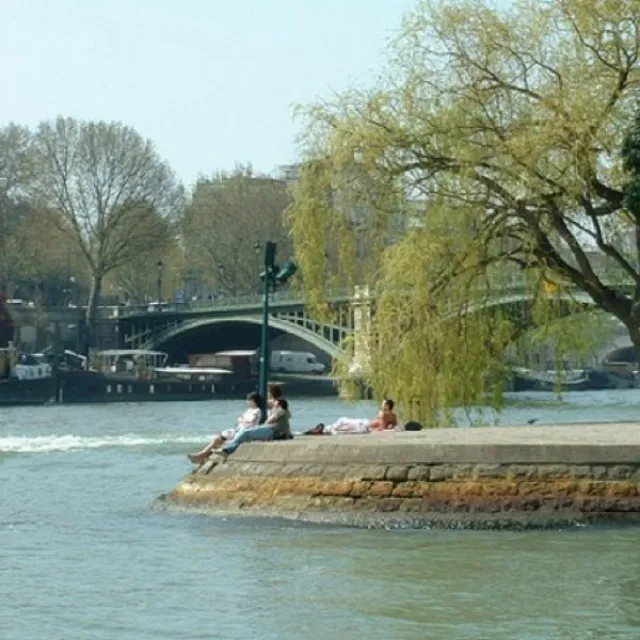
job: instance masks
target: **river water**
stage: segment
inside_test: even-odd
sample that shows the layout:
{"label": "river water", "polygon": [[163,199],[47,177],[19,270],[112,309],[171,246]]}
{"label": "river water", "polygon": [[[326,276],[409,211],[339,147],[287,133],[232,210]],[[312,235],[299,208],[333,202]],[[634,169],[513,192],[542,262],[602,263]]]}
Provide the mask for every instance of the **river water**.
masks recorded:
{"label": "river water", "polygon": [[[203,402],[0,409],[0,640],[278,639],[561,639],[640,638],[640,530],[633,528],[584,528],[545,532],[391,531],[357,530],[282,522],[166,513],[153,509],[154,498],[171,489],[190,468],[184,455],[205,442],[215,425],[226,426],[238,411],[238,402]],[[640,418],[640,390],[567,394],[561,401],[547,394],[517,395],[500,422],[520,425],[535,417],[541,422],[563,422],[632,420]],[[363,417],[371,412],[369,405],[347,405],[333,399],[294,400],[294,426],[298,429],[345,415]]]}

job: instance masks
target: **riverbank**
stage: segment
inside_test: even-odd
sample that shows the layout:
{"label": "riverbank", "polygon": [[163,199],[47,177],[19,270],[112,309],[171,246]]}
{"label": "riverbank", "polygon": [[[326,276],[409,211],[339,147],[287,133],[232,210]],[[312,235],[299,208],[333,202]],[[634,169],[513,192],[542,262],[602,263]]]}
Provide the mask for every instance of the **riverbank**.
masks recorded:
{"label": "riverbank", "polygon": [[207,463],[185,477],[161,502],[168,507],[222,514],[280,517],[306,521],[370,527],[384,526],[498,528],[536,528],[591,522],[640,521],[640,423],[582,424],[559,426],[503,427],[429,430],[418,432],[369,434],[362,436],[301,437],[289,442],[244,444],[222,464]]}

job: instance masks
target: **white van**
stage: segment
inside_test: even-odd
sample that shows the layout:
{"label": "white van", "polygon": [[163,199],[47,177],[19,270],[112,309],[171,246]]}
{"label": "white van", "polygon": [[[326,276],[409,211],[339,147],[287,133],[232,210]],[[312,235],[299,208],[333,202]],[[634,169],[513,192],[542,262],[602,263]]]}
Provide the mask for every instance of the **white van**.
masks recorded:
{"label": "white van", "polygon": [[322,374],[325,370],[325,365],[319,362],[314,354],[309,352],[287,351],[274,351],[271,353],[270,364],[271,370],[275,372],[292,373],[303,373]]}

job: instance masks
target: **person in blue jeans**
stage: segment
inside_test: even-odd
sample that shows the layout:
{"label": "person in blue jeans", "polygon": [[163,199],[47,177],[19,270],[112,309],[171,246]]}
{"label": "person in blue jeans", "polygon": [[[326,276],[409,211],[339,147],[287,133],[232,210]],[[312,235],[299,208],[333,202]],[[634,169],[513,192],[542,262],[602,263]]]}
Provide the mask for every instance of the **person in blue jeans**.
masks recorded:
{"label": "person in blue jeans", "polygon": [[290,426],[290,420],[291,416],[286,399],[280,397],[273,401],[272,408],[264,425],[248,429],[243,428],[239,429],[232,440],[228,441],[222,446],[221,450],[225,455],[233,454],[242,443],[256,441],[269,441],[274,440],[287,439],[291,437]]}

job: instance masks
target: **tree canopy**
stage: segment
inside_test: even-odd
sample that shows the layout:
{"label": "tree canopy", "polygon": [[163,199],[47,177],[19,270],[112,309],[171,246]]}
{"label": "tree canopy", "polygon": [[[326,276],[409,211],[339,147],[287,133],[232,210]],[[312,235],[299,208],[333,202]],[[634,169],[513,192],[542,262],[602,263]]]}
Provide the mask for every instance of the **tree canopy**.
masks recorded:
{"label": "tree canopy", "polygon": [[87,325],[91,328],[104,277],[112,271],[145,255],[152,254],[164,246],[182,206],[182,189],[169,165],[159,157],[152,142],[145,139],[133,129],[119,123],[85,122],[67,118],[59,118],[54,121],[41,123],[33,136],[31,151],[35,170],[30,186],[37,208],[49,213],[51,222],[74,242],[86,262],[91,276],[92,288],[87,311]]}
{"label": "tree canopy", "polygon": [[[544,318],[559,310],[558,293],[585,292],[596,307],[619,319],[640,351],[640,208],[638,204],[638,124],[632,129],[640,104],[640,5],[634,0],[523,0],[501,10],[483,0],[422,1],[406,19],[389,49],[389,65],[374,88],[349,90],[335,100],[303,108],[309,124],[303,139],[306,155],[289,220],[311,301],[321,302],[325,279],[327,248],[338,246],[341,273],[347,283],[376,285],[376,309],[370,331],[367,380],[379,394],[392,394],[420,417],[433,423],[450,420],[452,407],[489,401],[500,404],[505,346],[514,338],[514,321],[506,314],[477,312],[494,293],[518,278],[531,293]],[[362,269],[357,249],[363,227],[371,240],[366,269]],[[555,296],[544,285],[553,281]]]}
{"label": "tree canopy", "polygon": [[238,166],[231,173],[220,172],[211,177],[199,180],[194,189],[192,199],[185,213],[182,229],[192,265],[207,274],[219,293],[231,295],[241,295],[256,292],[259,286],[258,274],[263,263],[264,241],[268,240],[277,241],[280,255],[288,255],[290,244],[283,222],[283,213],[290,202],[286,182],[266,176],[255,175],[250,167]]}

